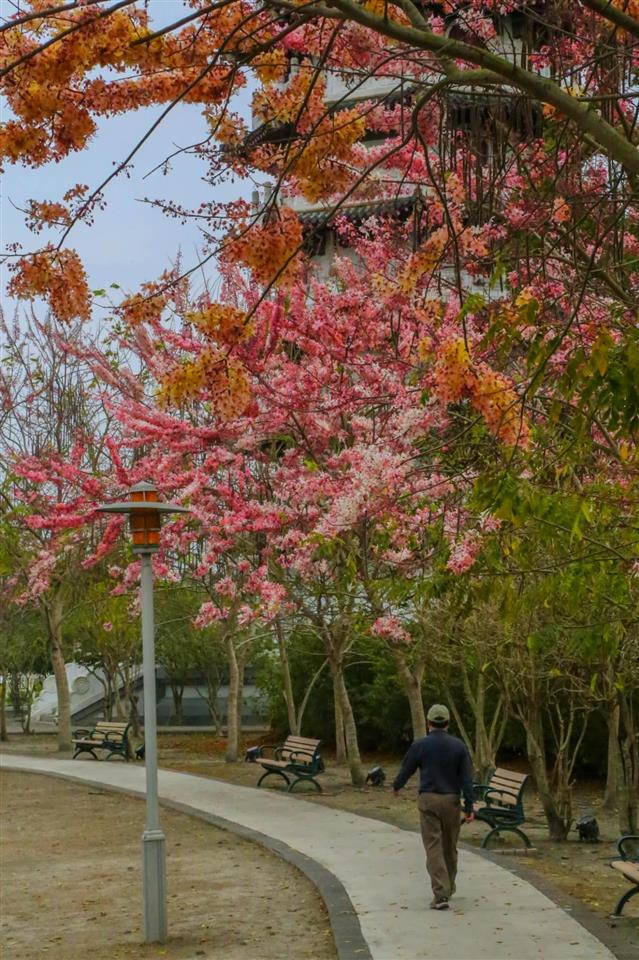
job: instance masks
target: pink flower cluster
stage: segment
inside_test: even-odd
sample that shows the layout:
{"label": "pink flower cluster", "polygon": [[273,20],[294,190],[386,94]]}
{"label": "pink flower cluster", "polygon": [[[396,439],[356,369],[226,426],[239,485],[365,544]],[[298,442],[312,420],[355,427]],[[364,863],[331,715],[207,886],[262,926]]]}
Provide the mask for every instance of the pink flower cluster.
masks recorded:
{"label": "pink flower cluster", "polygon": [[473,566],[482,547],[482,539],[477,530],[471,530],[462,536],[462,538],[454,545],[447,563],[447,569],[456,574],[460,574],[465,572]]}
{"label": "pink flower cluster", "polygon": [[218,622],[224,618],[225,614],[224,610],[216,604],[210,601],[206,601],[201,606],[197,615],[194,619],[194,625],[199,628],[204,628]]}
{"label": "pink flower cluster", "polygon": [[413,641],[411,635],[396,616],[392,615],[386,615],[376,619],[371,628],[373,634],[391,645],[410,645]]}

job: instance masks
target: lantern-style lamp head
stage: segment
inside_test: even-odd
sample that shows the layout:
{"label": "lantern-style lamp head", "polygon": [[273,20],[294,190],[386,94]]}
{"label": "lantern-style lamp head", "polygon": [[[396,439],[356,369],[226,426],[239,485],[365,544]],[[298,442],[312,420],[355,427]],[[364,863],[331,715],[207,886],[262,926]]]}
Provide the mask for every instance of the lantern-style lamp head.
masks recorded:
{"label": "lantern-style lamp head", "polygon": [[141,482],[130,489],[131,500],[123,501],[103,505],[97,508],[98,512],[125,514],[129,516],[133,542],[133,553],[139,553],[153,552],[158,550],[161,525],[161,514],[166,513],[189,513],[188,509],[178,504],[159,502],[156,486],[146,482]]}

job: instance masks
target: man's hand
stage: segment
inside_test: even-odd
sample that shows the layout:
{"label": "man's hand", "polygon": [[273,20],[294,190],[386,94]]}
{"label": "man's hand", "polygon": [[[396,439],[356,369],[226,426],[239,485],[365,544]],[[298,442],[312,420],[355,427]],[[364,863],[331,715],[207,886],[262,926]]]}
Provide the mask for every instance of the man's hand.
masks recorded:
{"label": "man's hand", "polygon": [[471,813],[464,813],[464,822],[467,823],[473,822],[475,818],[475,816],[474,812],[469,812]]}
{"label": "man's hand", "polygon": [[394,789],[393,790],[393,796],[397,798],[400,796],[400,790]]}

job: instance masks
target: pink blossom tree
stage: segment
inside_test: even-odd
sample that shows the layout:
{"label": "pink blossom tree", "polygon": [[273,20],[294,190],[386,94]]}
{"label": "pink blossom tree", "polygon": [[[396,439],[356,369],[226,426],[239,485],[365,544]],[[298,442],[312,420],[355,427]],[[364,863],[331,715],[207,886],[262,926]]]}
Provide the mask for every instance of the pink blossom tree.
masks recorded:
{"label": "pink blossom tree", "polygon": [[[143,358],[161,399],[159,407],[152,393],[142,398],[138,384],[124,377],[125,392],[115,390],[111,403],[122,430],[122,449],[136,450],[136,471],[156,481],[164,493],[188,500],[196,526],[173,523],[165,528],[165,542],[189,576],[200,579],[209,596],[197,619],[201,625],[224,621],[232,691],[241,688],[242,665],[233,637],[253,621],[269,622],[281,611],[306,619],[322,639],[333,679],[338,745],[343,737],[354,780],[362,779],[357,730],[343,674],[359,623],[367,610],[383,621],[384,603],[378,585],[395,574],[422,576],[431,562],[433,536],[453,548],[448,565],[462,569],[471,564],[482,538],[464,504],[473,480],[442,452],[473,422],[482,442],[499,450],[505,440],[526,445],[528,429],[512,385],[503,385],[510,398],[500,418],[455,396],[460,408],[450,412],[449,381],[459,376],[459,364],[446,371],[440,352],[430,359],[433,342],[447,343],[446,318],[454,308],[437,299],[415,309],[415,288],[395,283],[409,259],[404,229],[380,223],[353,240],[360,263],[338,260],[329,280],[304,279],[291,293],[258,303],[248,277],[229,267],[226,272],[227,306],[213,313],[205,300],[192,304],[185,289],[157,314],[130,325],[126,344]],[[242,414],[222,412],[218,383],[200,375],[214,316],[218,338],[232,338],[234,352],[250,379],[250,396]],[[257,307],[254,325],[239,337],[228,324],[252,303]],[[406,679],[418,729],[420,676]],[[459,363],[470,378],[474,362],[462,351]],[[504,458],[517,452],[504,445]]]}
{"label": "pink blossom tree", "polygon": [[[90,370],[64,346],[80,340],[79,330],[61,332],[53,320],[41,322],[33,317],[20,327],[2,320],[0,330],[6,343],[1,378],[3,408],[0,422],[2,455],[7,473],[1,491],[5,512],[20,533],[19,548],[13,555],[13,570],[9,583],[15,602],[36,605],[44,618],[58,698],[58,749],[71,749],[70,699],[65,664],[68,652],[64,636],[64,621],[76,602],[82,573],[97,543],[89,525],[96,505],[104,496],[107,486],[103,475],[108,463],[109,418],[99,393],[89,387]],[[99,547],[101,556],[111,550],[118,536],[121,520],[111,521]]]}

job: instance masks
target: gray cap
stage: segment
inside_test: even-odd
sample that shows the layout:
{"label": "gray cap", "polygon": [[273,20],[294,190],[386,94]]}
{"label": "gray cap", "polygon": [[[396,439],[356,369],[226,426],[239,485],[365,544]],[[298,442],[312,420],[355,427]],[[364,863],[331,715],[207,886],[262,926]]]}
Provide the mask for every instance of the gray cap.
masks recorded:
{"label": "gray cap", "polygon": [[439,704],[434,704],[429,708],[427,715],[427,720],[434,723],[442,723],[450,721],[450,714],[448,709],[445,705]]}

